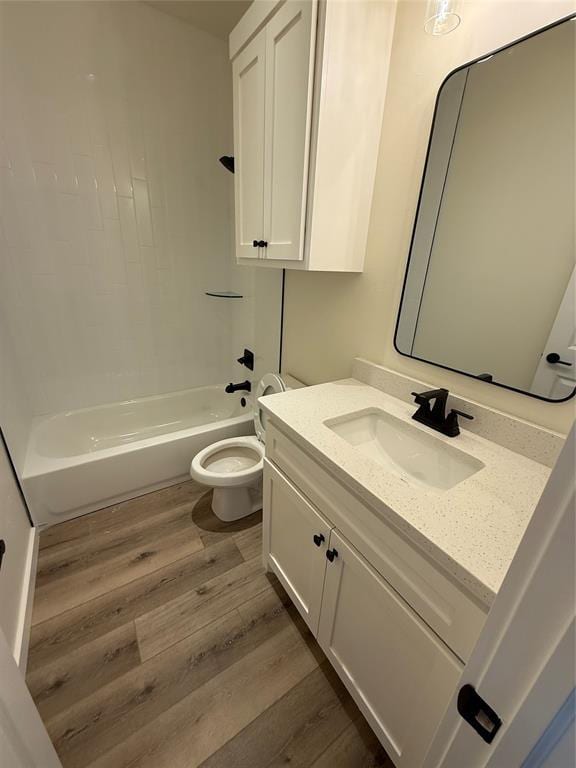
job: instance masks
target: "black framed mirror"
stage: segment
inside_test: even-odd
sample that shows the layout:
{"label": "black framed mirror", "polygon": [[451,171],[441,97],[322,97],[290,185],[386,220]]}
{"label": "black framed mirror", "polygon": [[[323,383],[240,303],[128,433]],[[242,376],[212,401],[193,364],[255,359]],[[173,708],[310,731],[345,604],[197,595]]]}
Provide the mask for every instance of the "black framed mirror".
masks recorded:
{"label": "black framed mirror", "polygon": [[394,340],[395,348],[402,354],[544,400],[560,403],[576,394],[576,194],[576,14],[452,71],[439,87]]}

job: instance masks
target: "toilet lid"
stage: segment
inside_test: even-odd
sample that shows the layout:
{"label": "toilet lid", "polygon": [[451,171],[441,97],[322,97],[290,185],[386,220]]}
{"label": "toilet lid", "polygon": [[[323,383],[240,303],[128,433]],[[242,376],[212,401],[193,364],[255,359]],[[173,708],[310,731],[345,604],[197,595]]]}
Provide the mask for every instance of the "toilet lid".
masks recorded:
{"label": "toilet lid", "polygon": [[265,443],[265,414],[259,404],[258,399],[263,396],[284,392],[286,387],[280,376],[270,373],[263,376],[258,385],[256,390],[254,404],[254,424],[256,434],[260,442]]}

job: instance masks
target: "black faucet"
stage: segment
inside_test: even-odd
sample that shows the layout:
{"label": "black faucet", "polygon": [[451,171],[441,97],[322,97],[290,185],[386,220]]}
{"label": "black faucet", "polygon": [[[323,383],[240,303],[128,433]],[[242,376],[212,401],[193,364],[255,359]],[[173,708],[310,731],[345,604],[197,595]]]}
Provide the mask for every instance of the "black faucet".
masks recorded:
{"label": "black faucet", "polygon": [[[446,413],[446,408],[449,391],[444,388],[419,393],[411,392],[419,406],[418,410],[413,414],[412,418],[417,421],[449,437],[456,437],[460,432],[458,421],[458,415],[471,420],[473,416],[452,408],[447,416]],[[431,400],[435,400],[432,409],[430,405]]]}
{"label": "black faucet", "polygon": [[225,388],[225,393],[234,393],[238,391],[244,391],[251,392],[251,382],[247,380],[237,384],[229,383]]}

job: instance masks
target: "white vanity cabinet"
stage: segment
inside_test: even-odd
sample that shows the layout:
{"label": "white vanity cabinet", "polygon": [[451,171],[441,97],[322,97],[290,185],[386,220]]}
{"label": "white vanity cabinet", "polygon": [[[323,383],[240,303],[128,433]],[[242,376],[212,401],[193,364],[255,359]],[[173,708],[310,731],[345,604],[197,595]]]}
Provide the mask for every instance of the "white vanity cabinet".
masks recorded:
{"label": "white vanity cabinet", "polygon": [[366,561],[337,531],[332,530],[328,552],[333,558],[326,566],[318,640],[320,645],[361,708],[397,768],[419,766],[460,676],[463,665]]}
{"label": "white vanity cabinet", "polygon": [[265,566],[276,574],[398,768],[419,768],[487,614],[484,608],[374,514],[269,420],[267,424],[264,476],[264,523],[263,556]]}
{"label": "white vanity cabinet", "polygon": [[377,3],[366,0],[348,3],[337,0],[261,0],[252,4],[229,37],[233,74],[235,182],[235,234],[237,263],[309,270],[361,271],[363,266],[395,14],[395,2]]}

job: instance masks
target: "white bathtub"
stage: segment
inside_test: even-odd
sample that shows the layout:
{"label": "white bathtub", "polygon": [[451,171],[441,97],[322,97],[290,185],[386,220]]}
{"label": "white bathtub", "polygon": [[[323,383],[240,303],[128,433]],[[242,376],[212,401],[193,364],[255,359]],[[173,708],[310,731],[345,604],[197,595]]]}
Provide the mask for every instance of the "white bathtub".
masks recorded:
{"label": "white bathtub", "polygon": [[242,393],[226,394],[223,386],[207,386],[184,391],[62,413],[38,419],[33,424],[22,478],[24,490],[35,522],[39,525],[53,524],[188,478],[190,462],[196,453],[216,440],[253,433],[252,404],[248,397],[246,407],[241,406]]}

